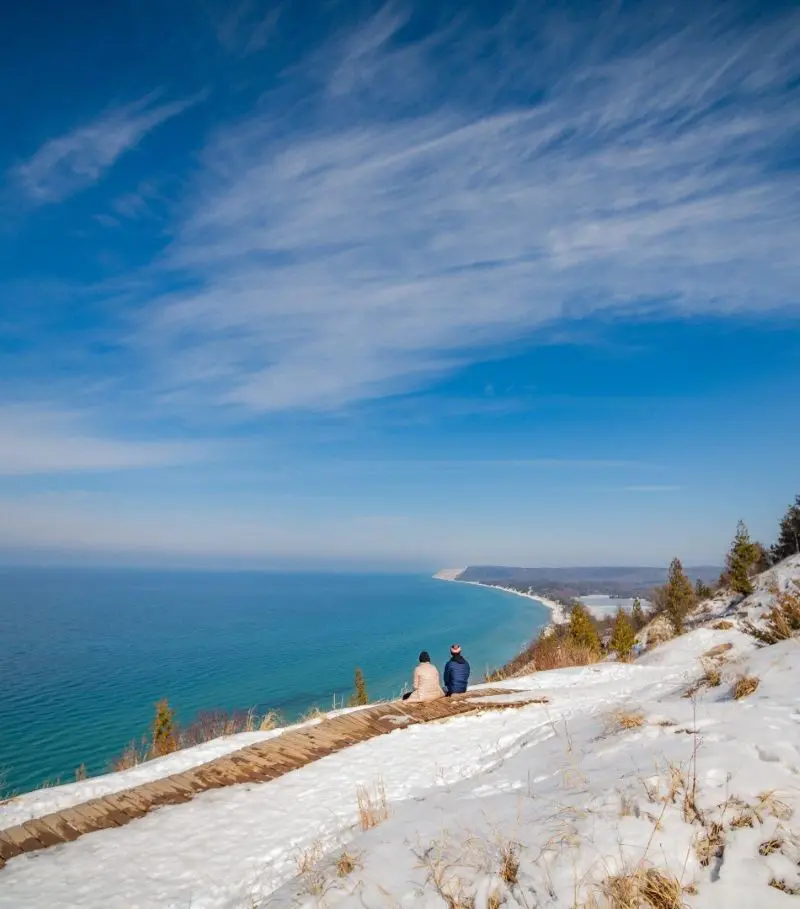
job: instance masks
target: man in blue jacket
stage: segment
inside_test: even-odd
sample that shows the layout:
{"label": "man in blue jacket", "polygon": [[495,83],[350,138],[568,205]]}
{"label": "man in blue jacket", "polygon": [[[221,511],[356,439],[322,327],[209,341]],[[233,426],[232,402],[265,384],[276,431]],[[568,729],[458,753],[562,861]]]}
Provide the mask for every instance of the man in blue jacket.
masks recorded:
{"label": "man in blue jacket", "polygon": [[470,667],[468,661],[461,655],[461,647],[457,644],[453,644],[450,649],[450,659],[446,664],[444,670],[444,686],[447,696],[458,693],[464,693],[467,689],[467,685],[470,673]]}

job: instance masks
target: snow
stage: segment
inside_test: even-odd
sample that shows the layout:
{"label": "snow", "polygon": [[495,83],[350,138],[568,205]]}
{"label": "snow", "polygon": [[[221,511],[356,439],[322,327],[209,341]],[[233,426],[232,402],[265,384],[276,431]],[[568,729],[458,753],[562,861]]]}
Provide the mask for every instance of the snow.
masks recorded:
{"label": "snow", "polygon": [[[107,774],[70,784],[36,790],[19,795],[0,803],[0,830],[106,795],[116,793],[144,783],[182,772],[255,743],[275,737],[290,728],[300,728],[293,726],[275,730],[248,732],[223,737],[146,762],[127,770]],[[308,724],[320,722],[317,718]]]}
{"label": "snow", "polygon": [[[601,619],[614,615],[619,608],[630,611],[633,607],[636,598],[623,598],[600,594],[595,594],[591,595],[577,597],[597,619]],[[643,609],[647,609],[650,604],[646,599],[640,598],[640,602]]]}
{"label": "snow", "polygon": [[[633,664],[606,663],[543,673],[498,684],[510,692],[491,701],[547,697],[547,702],[399,730],[328,757],[271,782],[236,786],[204,793],[189,803],[163,808],[125,827],[86,835],[75,842],[11,860],[0,874],[0,909],[254,909],[258,907],[445,907],[456,904],[485,909],[489,895],[501,895],[507,908],[606,906],[602,882],[612,875],[653,867],[680,880],[685,904],[695,909],[718,907],[789,907],[791,898],[769,882],[800,889],[800,644],[794,639],[764,648],[741,630],[745,621],[760,621],[771,603],[770,587],[784,588],[800,576],[800,557],[758,579],[754,595],[746,600],[722,596],[691,618],[690,632],[649,651]],[[355,790],[361,785],[376,793],[384,787],[390,816],[375,829],[360,830]],[[700,676],[714,649],[722,677],[720,686],[701,688],[694,699],[683,695]],[[761,684],[749,698],[734,700],[731,686],[742,673],[757,676]],[[511,845],[520,859],[516,883],[500,877],[503,852]],[[353,872],[339,877],[335,862],[345,847],[355,859]],[[703,841],[708,834],[724,838],[724,852]],[[147,772],[175,772],[160,762]],[[734,627],[714,628],[725,615]],[[109,785],[107,778],[74,785]],[[35,797],[57,798],[57,789]]]}

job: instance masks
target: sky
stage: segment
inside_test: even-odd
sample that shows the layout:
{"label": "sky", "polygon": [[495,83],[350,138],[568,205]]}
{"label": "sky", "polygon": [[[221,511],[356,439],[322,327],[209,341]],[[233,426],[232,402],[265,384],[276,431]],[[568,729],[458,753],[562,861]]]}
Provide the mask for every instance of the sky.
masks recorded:
{"label": "sky", "polygon": [[792,4],[449,2],[280,2],[33,0],[0,12],[0,527],[0,560],[7,562],[424,569],[472,564],[575,565],[719,564],[740,518],[767,544],[798,489],[800,334],[800,13]]}

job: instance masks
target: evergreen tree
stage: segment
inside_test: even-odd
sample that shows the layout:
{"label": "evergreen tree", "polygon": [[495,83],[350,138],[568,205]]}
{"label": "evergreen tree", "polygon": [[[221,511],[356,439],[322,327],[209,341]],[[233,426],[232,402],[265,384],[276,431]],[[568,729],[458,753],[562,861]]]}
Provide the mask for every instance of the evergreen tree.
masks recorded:
{"label": "evergreen tree", "polygon": [[581,602],[576,602],[570,613],[569,622],[569,635],[573,643],[590,648],[595,651],[600,651],[600,640],[594,623],[586,607]]}
{"label": "evergreen tree", "polygon": [[735,591],[746,596],[753,592],[753,586],[750,580],[751,570],[756,560],[758,554],[754,545],[750,539],[745,523],[740,520],[737,525],[737,531],[726,559],[726,571],[729,581],[729,586]]}
{"label": "evergreen tree", "polygon": [[633,602],[631,616],[632,621],[635,631],[639,631],[646,624],[646,620],[640,599],[636,597]]}
{"label": "evergreen tree", "polygon": [[668,580],[664,588],[665,610],[677,634],[681,634],[683,630],[684,620],[694,601],[694,592],[691,582],[684,572],[679,558],[674,558],[670,564]]}
{"label": "evergreen tree", "polygon": [[794,504],[790,505],[780,524],[778,540],[771,549],[772,561],[777,562],[795,553],[800,553],[800,495],[796,495]]}
{"label": "evergreen tree", "polygon": [[162,699],[154,706],[156,711],[151,730],[152,734],[151,751],[154,757],[162,756],[176,751],[178,747],[174,710],[170,706],[166,699]]}
{"label": "evergreen tree", "polygon": [[368,695],[366,685],[361,668],[356,668],[354,675],[354,685],[355,691],[348,701],[348,706],[362,706],[369,703]]}
{"label": "evergreen tree", "polygon": [[697,601],[701,602],[711,597],[712,595],[712,588],[702,581],[702,579],[698,578],[695,587],[695,596]]}
{"label": "evergreen tree", "polygon": [[616,651],[619,660],[626,661],[630,658],[631,651],[635,642],[635,632],[630,620],[624,610],[620,608],[617,612],[612,636],[610,645],[612,649]]}

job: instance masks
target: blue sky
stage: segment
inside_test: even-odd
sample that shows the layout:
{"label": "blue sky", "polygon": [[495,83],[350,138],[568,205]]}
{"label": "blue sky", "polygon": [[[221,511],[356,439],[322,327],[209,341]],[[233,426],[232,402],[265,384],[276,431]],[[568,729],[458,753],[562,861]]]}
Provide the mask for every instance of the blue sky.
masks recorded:
{"label": "blue sky", "polygon": [[723,4],[349,3],[85,2],[66,6],[44,0],[3,10],[0,73],[6,88],[0,119],[0,556],[5,560],[237,565],[429,567],[469,564],[661,564],[677,553],[688,563],[719,561],[740,516],[768,543],[797,486],[800,373],[800,13],[789,4]]}

